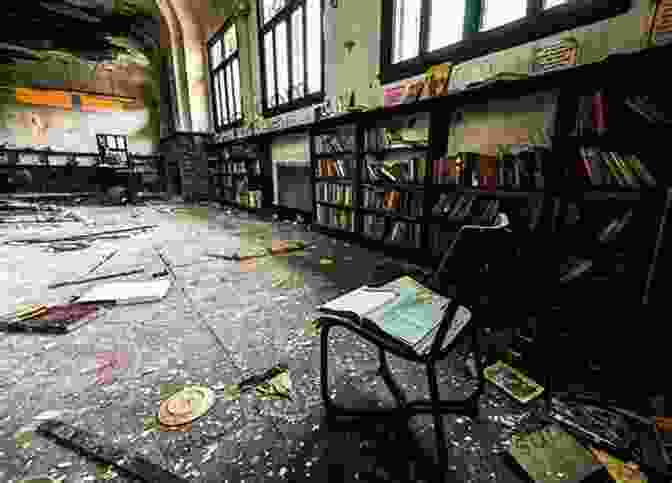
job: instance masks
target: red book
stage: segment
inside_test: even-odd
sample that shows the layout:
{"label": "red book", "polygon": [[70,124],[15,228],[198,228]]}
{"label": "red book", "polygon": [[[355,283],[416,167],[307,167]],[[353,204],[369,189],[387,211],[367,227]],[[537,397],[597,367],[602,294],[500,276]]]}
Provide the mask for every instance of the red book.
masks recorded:
{"label": "red book", "polygon": [[606,130],[606,103],[604,95],[600,90],[593,97],[593,126],[599,134],[603,134]]}

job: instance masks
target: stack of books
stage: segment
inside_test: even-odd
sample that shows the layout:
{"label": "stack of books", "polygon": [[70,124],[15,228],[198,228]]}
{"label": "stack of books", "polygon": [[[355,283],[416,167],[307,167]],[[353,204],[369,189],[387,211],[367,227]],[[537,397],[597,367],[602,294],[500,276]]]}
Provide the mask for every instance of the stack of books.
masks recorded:
{"label": "stack of books", "polygon": [[547,45],[541,46],[535,49],[534,58],[531,65],[531,69],[533,73],[541,73],[560,68],[576,65],[578,54],[578,43],[576,39],[572,38],[560,40]]}
{"label": "stack of books", "polygon": [[533,189],[543,189],[545,180],[544,165],[544,153],[540,150],[523,151],[516,155],[508,155],[501,157],[492,156],[475,153],[462,153],[457,156],[434,161],[434,169],[433,176],[435,184],[452,184],[474,188],[489,190],[500,188]]}
{"label": "stack of books", "polygon": [[672,1],[668,0],[658,0],[657,2],[656,11],[652,27],[652,40],[654,45],[660,45],[665,44],[672,39]]}
{"label": "stack of books", "polygon": [[343,160],[325,159],[320,159],[317,168],[317,177],[341,177],[345,178],[349,176],[349,163],[347,163]]}
{"label": "stack of books", "polygon": [[398,161],[387,161],[383,162],[367,161],[365,169],[366,169],[364,178],[373,183],[381,181],[396,183],[423,183],[426,171],[426,162],[424,158],[412,158],[408,160]]}
{"label": "stack of books", "polygon": [[347,185],[324,183],[317,183],[315,188],[316,190],[316,200],[350,207],[352,206],[352,187]]}
{"label": "stack of books", "polygon": [[421,216],[422,212],[423,199],[422,194],[418,193],[393,191],[386,191],[378,189],[363,189],[362,196],[363,207],[369,209],[383,209],[392,211],[407,216]]}
{"label": "stack of books", "polygon": [[467,194],[443,193],[431,211],[434,216],[443,216],[452,221],[463,221],[469,218],[471,224],[484,225],[486,226],[494,223],[499,212],[499,200],[484,200],[480,199],[475,195]]}
{"label": "stack of books", "polygon": [[594,147],[580,147],[580,158],[577,168],[577,173],[579,177],[594,186],[608,185],[632,188],[649,187],[656,187],[656,180],[636,154],[622,154],[610,151],[604,151]]}
{"label": "stack of books", "polygon": [[335,153],[340,153],[354,150],[355,141],[354,136],[347,133],[335,133],[333,134],[322,134],[315,137],[315,149],[318,154]]}
{"label": "stack of books", "polygon": [[354,219],[352,210],[347,210],[335,208],[323,205],[317,205],[317,222],[322,225],[336,228],[348,231],[354,231]]}

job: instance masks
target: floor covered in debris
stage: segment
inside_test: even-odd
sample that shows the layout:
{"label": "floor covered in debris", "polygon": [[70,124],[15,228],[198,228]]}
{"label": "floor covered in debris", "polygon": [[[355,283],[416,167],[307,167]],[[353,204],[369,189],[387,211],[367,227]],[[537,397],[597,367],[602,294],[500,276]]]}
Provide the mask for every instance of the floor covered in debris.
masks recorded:
{"label": "floor covered in debris", "polygon": [[[0,313],[10,313],[20,304],[64,304],[96,283],[50,289],[48,285],[79,278],[102,260],[108,260],[89,276],[144,269],[121,280],[145,280],[166,269],[161,254],[177,275],[167,296],[159,302],[104,307],[94,320],[66,334],[0,333],[0,481],[16,483],[24,479],[46,477],[67,483],[91,481],[132,481],[110,467],[102,466],[33,432],[38,422],[56,418],[101,436],[101,440],[124,446],[186,480],[203,482],[312,481],[429,481],[432,476],[435,446],[431,416],[419,416],[403,422],[359,422],[355,425],[326,423],[319,389],[319,338],[307,323],[315,317],[316,306],[365,283],[377,264],[388,261],[384,255],[313,232],[295,223],[265,220],[250,214],[211,207],[190,207],[162,202],[131,207],[76,206],[54,218],[15,220],[0,225],[2,242],[33,237],[62,237],[86,231],[103,231],[143,225],[157,225],[154,229],[94,238],[74,247],[53,243],[0,243],[1,288]],[[502,456],[513,429],[531,410],[520,406],[490,385],[481,401],[482,416],[477,420],[445,415],[449,452],[447,481],[519,481]],[[373,347],[343,330],[335,330],[331,351],[331,380],[334,399],[347,406],[369,407],[394,405],[392,397],[376,374],[377,354]],[[173,384],[196,384],[210,387],[218,396],[214,406],[185,432],[165,432],[151,426],[167,386]],[[223,388],[282,363],[289,367],[290,399],[265,400],[248,391],[235,398],[219,397]],[[251,239],[250,232],[256,237],[313,242],[307,250],[250,264],[209,256],[238,250]],[[449,360],[441,366],[441,390],[446,398],[460,397],[474,381],[464,364]],[[391,369],[411,397],[429,393],[423,368],[390,357]],[[102,382],[99,376],[100,353],[125,354],[123,364],[118,364]]]}

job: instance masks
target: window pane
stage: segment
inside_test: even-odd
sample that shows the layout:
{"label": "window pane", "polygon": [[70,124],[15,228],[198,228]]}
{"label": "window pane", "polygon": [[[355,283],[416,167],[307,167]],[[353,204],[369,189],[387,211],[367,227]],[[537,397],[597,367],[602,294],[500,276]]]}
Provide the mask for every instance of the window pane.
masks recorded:
{"label": "window pane", "polygon": [[466,0],[453,0],[449,1],[441,0],[431,0],[431,12],[429,38],[429,51],[433,50],[453,44],[462,40],[463,36],[464,21],[466,5]]}
{"label": "window pane", "polygon": [[421,0],[395,0],[394,5],[394,27],[393,50],[392,62],[397,63],[407,59],[413,58],[419,55],[420,28],[421,6]]}
{"label": "window pane", "polygon": [[292,94],[294,99],[301,98],[305,95],[304,78],[304,63],[303,40],[304,31],[303,28],[303,7],[299,7],[292,15],[291,23],[292,45],[292,67],[293,79]]}
{"label": "window pane", "polygon": [[274,65],[275,53],[273,47],[273,32],[271,31],[265,34],[265,57],[266,87],[266,95],[268,107],[275,107],[275,80]]}
{"label": "window pane", "polygon": [[221,92],[219,87],[219,83],[215,77],[213,84],[215,97],[215,122],[217,127],[220,127],[222,124],[222,120],[223,114],[221,110]]}
{"label": "window pane", "polygon": [[287,25],[284,21],[276,26],[276,69],[277,69],[279,104],[283,104],[289,102],[288,92],[289,88],[289,72],[287,46]]}
{"label": "window pane", "polygon": [[522,18],[526,15],[527,7],[527,0],[485,0],[484,5],[482,31],[492,29]]}
{"label": "window pane", "polygon": [[224,34],[224,57],[227,58],[233,53],[237,50],[237,45],[236,28],[234,23]]}
{"label": "window pane", "polygon": [[263,19],[264,23],[265,23],[272,19],[275,14],[285,6],[285,0],[263,0]]}
{"label": "window pane", "polygon": [[322,63],[321,55],[322,39],[321,31],[322,27],[320,0],[307,0],[307,43],[306,48],[307,52],[308,88],[308,93],[322,92],[322,81],[321,77]]}
{"label": "window pane", "polygon": [[554,7],[563,4],[567,3],[567,0],[544,0],[544,8],[546,9]]}
{"label": "window pane", "polygon": [[211,61],[211,65],[214,67],[218,66],[221,63],[222,59],[221,41],[217,40],[211,47],[210,51]]}
{"label": "window pane", "polygon": [[235,92],[235,96],[234,100],[237,114],[237,119],[243,118],[242,117],[241,100],[239,60],[240,59],[236,58],[232,61],[233,79],[233,84]]}
{"label": "window pane", "polygon": [[220,70],[217,75],[220,88],[221,96],[221,107],[223,115],[222,117],[223,125],[230,123],[227,104],[226,99],[226,93],[224,79],[224,70]]}
{"label": "window pane", "polygon": [[229,113],[229,121],[232,122],[235,120],[235,113],[233,97],[234,96],[231,69],[232,65],[228,64],[225,69],[226,75],[227,97],[227,105]]}

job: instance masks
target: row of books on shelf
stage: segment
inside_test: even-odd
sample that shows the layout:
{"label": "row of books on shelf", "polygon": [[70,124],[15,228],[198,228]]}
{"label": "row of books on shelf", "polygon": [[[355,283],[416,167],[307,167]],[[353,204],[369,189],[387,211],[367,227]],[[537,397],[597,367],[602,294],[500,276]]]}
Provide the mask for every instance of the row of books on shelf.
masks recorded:
{"label": "row of books on shelf", "polygon": [[406,216],[422,216],[423,202],[423,197],[420,193],[393,191],[386,191],[378,189],[364,189],[362,192],[362,207],[370,209],[384,209],[393,211]]}
{"label": "row of books on shelf", "polygon": [[454,221],[464,221],[469,219],[471,223],[479,225],[489,225],[493,224],[499,212],[500,200],[480,199],[475,195],[469,194],[443,193],[431,211],[434,216],[444,216],[448,219]]}
{"label": "row of books on shelf", "polygon": [[417,223],[398,221],[392,222],[388,234],[386,230],[387,223],[384,217],[377,215],[365,215],[363,218],[363,232],[365,236],[377,240],[382,240],[386,242],[403,246],[418,248],[421,243],[421,225]]}
{"label": "row of books on shelf", "polygon": [[350,231],[354,231],[354,216],[352,210],[347,210],[321,205],[317,205],[316,212],[316,218],[318,224],[343,230]]}
{"label": "row of books on shelf", "polygon": [[246,191],[248,188],[248,180],[245,178],[234,177],[230,175],[223,175],[222,178],[222,185],[231,188],[235,188],[236,191]]}
{"label": "row of books on shelf", "polygon": [[364,130],[364,146],[367,151],[379,151],[387,149],[404,148],[412,148],[417,147],[419,150],[425,148],[428,142],[428,129],[402,129],[377,128]]}
{"label": "row of books on shelf", "polygon": [[[432,215],[462,224],[479,225],[487,226],[492,225],[496,222],[498,214],[503,210],[517,220],[526,220],[521,222],[528,226],[531,231],[535,230],[541,219],[545,200],[541,197],[532,197],[521,200],[508,200],[488,199],[471,194],[443,193],[432,209]],[[449,227],[452,232],[455,227]]]}
{"label": "row of books on shelf", "polygon": [[235,161],[227,163],[222,164],[217,168],[213,168],[213,171],[218,173],[233,174],[242,174],[261,175],[261,164],[260,160],[256,160],[252,162],[240,161]]}
{"label": "row of books on shelf", "polygon": [[261,208],[263,200],[263,194],[261,190],[254,190],[248,191],[238,192],[236,196],[236,202],[242,206],[250,208]]}
{"label": "row of books on shelf", "polygon": [[351,207],[353,203],[352,187],[347,185],[327,183],[317,183],[315,187],[317,200],[341,205]]}
{"label": "row of books on shelf", "polygon": [[398,161],[389,161],[381,162],[367,161],[365,168],[364,178],[372,183],[382,181],[396,183],[423,183],[425,178],[426,170],[426,160],[422,158],[412,158],[408,160]]}
{"label": "row of books on shelf", "polygon": [[545,159],[546,152],[541,150],[523,151],[516,155],[493,156],[475,153],[461,153],[460,155],[434,161],[433,180],[435,184],[450,184],[492,190],[500,188],[529,189],[543,189],[545,182]]}
{"label": "row of books on shelf", "polygon": [[632,188],[649,187],[656,187],[656,180],[636,154],[622,154],[611,151],[606,151],[593,147],[581,147],[578,168],[578,173],[581,178],[594,186],[609,185]]}
{"label": "row of books on shelf", "polygon": [[341,177],[346,178],[350,176],[350,163],[344,160],[326,159],[320,159],[317,167],[317,171],[316,175],[319,177]]}
{"label": "row of books on shelf", "polygon": [[354,151],[355,147],[355,141],[354,130],[353,133],[346,133],[322,134],[315,136],[315,150],[318,154],[331,153],[340,153],[348,151]]}

